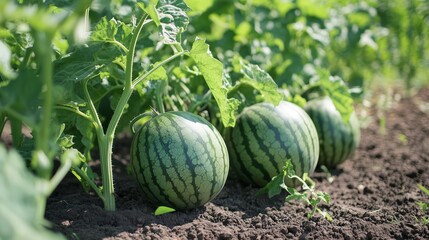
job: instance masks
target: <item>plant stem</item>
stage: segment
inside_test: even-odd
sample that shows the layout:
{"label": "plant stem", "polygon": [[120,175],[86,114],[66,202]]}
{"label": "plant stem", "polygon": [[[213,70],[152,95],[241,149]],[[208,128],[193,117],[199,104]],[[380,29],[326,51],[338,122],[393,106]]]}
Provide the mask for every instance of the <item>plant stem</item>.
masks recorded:
{"label": "plant stem", "polygon": [[155,71],[160,67],[179,57],[187,54],[187,52],[179,52],[175,54],[166,59],[159,63],[154,66],[154,67],[144,74],[139,76],[135,79],[132,82],[132,86],[133,88],[143,80]]}
{"label": "plant stem", "polygon": [[103,202],[104,204],[104,197],[100,189],[94,182],[94,181],[89,178],[80,168],[72,166],[73,170],[81,177],[85,179],[86,181],[90,186],[96,193],[97,195]]}
{"label": "plant stem", "polygon": [[72,165],[72,161],[70,160],[68,161],[66,161],[62,162],[59,168],[49,182],[48,188],[46,194],[46,196],[48,196],[52,194],[52,193],[60,183],[61,181],[69,171]]}
{"label": "plant stem", "polygon": [[0,113],[0,122],[1,120],[0,125],[0,134],[2,133],[6,124],[7,120],[6,116],[4,114]]}
{"label": "plant stem", "polygon": [[91,78],[87,78],[83,83],[83,87],[85,99],[89,107],[90,112],[93,118],[95,122],[94,124],[98,139],[102,139],[105,135],[103,131],[103,126],[99,117],[96,109],[93,102],[88,90],[88,83]]}
{"label": "plant stem", "polygon": [[98,136],[98,139],[100,147],[100,152],[102,177],[104,208],[108,211],[114,211],[116,208],[115,203],[113,179],[112,158],[113,139],[115,134],[116,128],[133,91],[132,80],[133,65],[136,45],[139,36],[144,24],[146,17],[142,17],[138,24],[132,37],[129,50],[127,56],[124,90],[120,98],[117,106],[110,121],[104,136]]}
{"label": "plant stem", "polygon": [[44,87],[42,112],[41,121],[38,127],[36,137],[36,151],[40,150],[45,153],[49,160],[45,167],[37,167],[37,172],[39,176],[48,179],[51,177],[53,164],[51,160],[53,154],[49,147],[49,142],[51,131],[51,124],[53,108],[53,68],[51,56],[51,46],[52,34],[45,32],[35,31],[33,35],[35,40],[35,49],[37,63],[40,69],[40,77],[43,82]]}
{"label": "plant stem", "polygon": [[167,84],[166,79],[165,81],[161,80],[156,90],[156,99],[157,111],[161,113],[164,113],[165,111],[165,109],[162,98],[166,88]]}
{"label": "plant stem", "polygon": [[23,140],[22,127],[22,120],[18,118],[16,118],[9,116],[9,122],[11,130],[12,140],[12,144],[14,148],[18,149],[21,144]]}
{"label": "plant stem", "polygon": [[93,119],[92,119],[87,115],[79,110],[80,109],[74,109],[76,108],[61,105],[57,105],[53,108],[58,109],[64,110],[72,112],[81,117],[82,117],[87,120],[91,122],[92,123],[93,123]]}

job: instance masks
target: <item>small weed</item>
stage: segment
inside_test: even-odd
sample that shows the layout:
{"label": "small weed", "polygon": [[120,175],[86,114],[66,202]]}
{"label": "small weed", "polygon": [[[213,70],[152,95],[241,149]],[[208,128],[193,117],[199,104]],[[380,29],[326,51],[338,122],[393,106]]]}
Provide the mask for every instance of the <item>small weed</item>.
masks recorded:
{"label": "small weed", "polygon": [[[308,176],[306,172],[302,178],[296,175],[293,165],[291,160],[287,160],[282,172],[278,175],[273,178],[266,186],[262,188],[258,191],[258,195],[267,193],[269,198],[278,195],[283,189],[288,192],[288,196],[286,196],[285,201],[288,202],[294,200],[305,203],[307,205],[311,206],[312,210],[307,214],[308,219],[312,218],[316,212],[320,214],[329,221],[333,220],[328,212],[319,208],[319,204],[322,202],[329,204],[331,199],[329,195],[325,192],[317,191],[315,189],[315,183]],[[288,187],[285,183],[285,179],[296,179],[302,184],[301,189],[303,191],[298,191],[297,189],[292,187]]]}
{"label": "small weed", "polygon": [[402,134],[398,134],[397,136],[397,138],[403,145],[407,145],[408,143],[408,139],[406,135],[401,133]]}
{"label": "small weed", "polygon": [[[427,202],[417,202],[417,204],[420,208],[423,213],[423,215],[420,220],[421,223],[425,225],[428,224],[429,224],[429,215],[428,211],[429,207],[429,202],[425,201]],[[427,195],[428,198],[429,196],[429,189],[420,184],[418,184],[419,189]]]}

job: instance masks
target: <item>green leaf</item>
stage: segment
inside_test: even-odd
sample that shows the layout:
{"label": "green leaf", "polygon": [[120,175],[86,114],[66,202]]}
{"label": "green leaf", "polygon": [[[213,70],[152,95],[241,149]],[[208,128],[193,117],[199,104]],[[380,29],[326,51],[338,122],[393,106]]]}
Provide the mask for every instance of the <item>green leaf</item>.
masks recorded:
{"label": "green leaf", "polygon": [[115,37],[118,31],[118,21],[113,18],[109,20],[108,21],[106,17],[103,17],[97,25],[96,25],[94,30],[92,31],[90,39],[93,41],[111,41],[115,40]]}
{"label": "green leaf", "polygon": [[319,70],[319,75],[320,79],[319,80],[323,91],[326,95],[330,97],[337,110],[340,114],[344,122],[348,123],[351,115],[354,110],[353,107],[353,100],[349,92],[349,90],[342,79],[338,77],[332,77],[328,70]]}
{"label": "green leaf", "polygon": [[4,42],[0,40],[0,54],[1,52],[0,59],[0,76],[1,74],[3,75],[7,78],[11,79],[12,78],[16,75],[15,74],[12,69],[10,64],[11,62],[11,52],[9,48]]}
{"label": "green leaf", "polygon": [[331,198],[329,194],[325,192],[317,192],[317,197],[328,204],[330,204]]}
{"label": "green leaf", "polygon": [[174,212],[177,211],[173,208],[168,207],[164,206],[160,206],[155,210],[154,214],[155,216],[162,215],[168,213]]}
{"label": "green leaf", "polygon": [[[82,174],[84,174],[93,182],[95,182],[95,180],[98,176],[97,174],[93,172],[89,165],[86,163],[86,159],[80,157],[84,155],[79,155],[79,160],[84,161],[80,167],[78,168],[80,169]],[[82,178],[79,174],[79,173],[72,169],[72,173],[81,183],[85,191],[88,192],[92,189],[89,182],[84,178]]]}
{"label": "green leaf", "polygon": [[98,42],[109,42],[114,44],[118,47],[125,51],[127,50],[125,46],[128,46],[129,42],[131,38],[132,31],[132,27],[120,21],[113,18],[109,20],[104,16],[97,24],[91,34],[90,40]]}
{"label": "green leaf", "polygon": [[158,0],[147,0],[149,1],[145,1],[137,3],[137,4],[142,10],[146,12],[155,23],[158,27],[161,24],[159,18],[158,13],[156,9],[156,5],[158,4]]}
{"label": "green leaf", "polygon": [[[119,66],[114,61],[120,61],[122,54],[119,48],[110,44],[95,43],[88,46],[82,46],[78,48],[73,52],[54,62],[54,79],[57,93],[58,92],[62,94],[55,94],[59,96],[55,103],[66,104],[85,103],[83,93],[83,88],[81,82],[86,79],[94,77],[95,79],[89,83],[88,87],[91,95],[95,99],[96,99],[110,89],[114,87],[123,80],[123,72]],[[97,75],[102,73],[110,78],[105,78],[101,79]]]}
{"label": "green leaf", "polygon": [[36,71],[32,70],[21,70],[17,78],[9,82],[9,84],[4,87],[0,87],[0,111],[12,115],[19,114],[21,118],[18,120],[21,120],[32,128],[35,127],[36,123],[40,117],[40,113],[37,108],[41,105],[40,96],[42,88],[42,83],[37,75]]}
{"label": "green leaf", "polygon": [[424,213],[425,211],[426,213],[427,208],[428,210],[429,205],[428,203],[422,202],[418,202],[416,203]]}
{"label": "green leaf", "polygon": [[54,81],[58,84],[62,86],[67,86],[66,84],[70,82],[72,83],[79,82],[87,78],[96,74],[105,66],[112,63],[118,57],[122,55],[120,51],[116,47],[103,45],[103,44],[98,43],[87,46],[83,46],[77,49],[77,50],[54,62]]}
{"label": "green leaf", "polygon": [[209,45],[205,43],[205,40],[199,39],[197,38],[194,43],[190,52],[190,56],[194,61],[200,70],[209,88],[219,107],[221,116],[222,122],[225,127],[233,127],[235,124],[235,116],[234,112],[238,107],[239,103],[237,99],[227,99],[227,90],[223,83],[223,66],[221,62],[213,57],[209,49]]}
{"label": "green leaf", "polygon": [[[144,82],[142,81],[144,83],[148,81],[155,80],[167,80],[168,78],[167,73],[164,67],[160,67],[156,69],[156,70],[146,77]],[[155,65],[157,64],[156,62]]]}
{"label": "green leaf", "polygon": [[161,27],[161,34],[163,37],[163,42],[166,44],[174,44],[179,43],[177,36],[186,29],[189,22],[189,19],[186,13],[190,9],[187,5],[183,0],[160,0],[158,4],[158,8],[157,9],[160,23]]}
{"label": "green leaf", "polygon": [[284,184],[284,172],[283,172],[278,175],[272,178],[272,180],[266,185],[262,188],[258,190],[257,195],[259,195],[267,193],[269,198],[273,198],[272,197],[280,194],[282,189],[282,184]]}
{"label": "green leaf", "polygon": [[289,188],[289,194],[290,195],[286,196],[285,201],[288,202],[293,200],[306,202],[309,203],[308,196],[306,192],[304,192],[300,193],[300,192],[293,188]]}
{"label": "green leaf", "polygon": [[76,117],[76,127],[77,129],[80,133],[82,137],[81,138],[81,143],[82,143],[84,147],[83,152],[85,156],[88,156],[91,149],[92,149],[95,139],[95,131],[93,126],[91,122],[84,118],[80,117]]}
{"label": "green leaf", "polygon": [[425,194],[429,196],[429,189],[428,189],[422,185],[420,184],[418,184],[419,189],[425,193]]}
{"label": "green leaf", "polygon": [[259,91],[266,101],[270,102],[276,105],[281,101],[283,97],[278,90],[278,86],[272,78],[266,71],[262,70],[259,66],[251,64],[241,59],[240,60],[240,72],[245,76],[239,81],[242,83],[247,84],[251,86],[255,89]]}
{"label": "green leaf", "polygon": [[53,233],[44,228],[45,220],[39,218],[38,210],[42,207],[40,203],[44,201],[44,186],[48,183],[43,180],[36,178],[33,174],[28,171],[22,158],[16,151],[12,150],[8,152],[4,146],[0,144],[0,223],[0,239],[26,239],[31,235],[31,239],[40,240],[44,239],[48,240],[61,239],[66,239],[58,234]]}
{"label": "green leaf", "polygon": [[330,222],[334,221],[333,220],[332,216],[325,210],[322,211],[321,209],[317,208],[317,210],[319,213],[320,214],[326,219]]}

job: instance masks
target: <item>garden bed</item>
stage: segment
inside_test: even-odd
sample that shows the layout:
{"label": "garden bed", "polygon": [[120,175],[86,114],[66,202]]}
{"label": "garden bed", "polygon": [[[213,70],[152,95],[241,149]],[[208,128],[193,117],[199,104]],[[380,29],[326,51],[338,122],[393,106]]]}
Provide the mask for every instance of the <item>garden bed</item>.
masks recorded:
{"label": "garden bed", "polygon": [[70,173],[48,201],[46,218],[53,223],[55,229],[63,233],[70,239],[270,239],[298,238],[303,239],[429,239],[429,226],[419,223],[422,213],[416,202],[429,200],[418,188],[417,184],[429,185],[429,116],[424,104],[429,102],[429,89],[425,89],[410,99],[403,99],[386,112],[386,132],[382,135],[380,126],[375,119],[362,132],[361,144],[352,158],[338,167],[329,178],[324,172],[317,172],[313,176],[319,190],[325,191],[331,195],[333,202],[329,205],[322,205],[322,209],[327,209],[334,219],[331,223],[318,215],[309,220],[305,216],[310,209],[298,203],[283,203],[284,195],[269,199],[264,196],[256,197],[257,189],[241,185],[231,176],[222,192],[211,202],[202,207],[190,211],[154,216],[155,206],[146,204],[136,183],[127,173],[126,167],[129,161],[130,137],[122,137],[114,148],[114,174],[117,199],[117,212],[104,212],[100,199],[94,194],[85,193],[77,180]]}

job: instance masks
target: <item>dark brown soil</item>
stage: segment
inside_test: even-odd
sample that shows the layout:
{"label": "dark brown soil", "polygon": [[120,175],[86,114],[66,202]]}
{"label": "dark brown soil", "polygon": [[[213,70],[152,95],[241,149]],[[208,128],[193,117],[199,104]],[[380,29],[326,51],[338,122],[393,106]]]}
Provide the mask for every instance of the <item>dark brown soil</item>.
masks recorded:
{"label": "dark brown soil", "polygon": [[[429,197],[424,195],[417,187],[418,182],[429,187],[429,116],[421,110],[429,103],[429,88],[419,92],[414,98],[401,100],[385,113],[386,131],[383,135],[375,117],[370,125],[362,131],[361,145],[353,157],[341,165],[333,173],[333,178],[329,179],[322,171],[313,175],[319,190],[325,191],[332,196],[332,204],[323,206],[335,218],[331,223],[318,215],[309,220],[306,215],[310,208],[298,203],[284,203],[283,199],[284,195],[270,199],[263,196],[255,197],[257,189],[242,185],[230,178],[225,187],[218,197],[203,207],[184,212],[177,212],[159,216],[153,216],[154,206],[146,204],[135,182],[126,172],[126,165],[129,160],[129,138],[123,138],[116,146],[115,151],[114,173],[117,198],[117,212],[107,212],[103,210],[101,202],[93,193],[86,194],[76,179],[69,175],[49,200],[46,216],[54,225],[56,229],[62,232],[70,239],[269,239],[429,239],[429,225],[423,225],[419,221],[423,214],[416,203],[420,201],[429,201]],[[375,109],[367,109],[375,116]]]}

